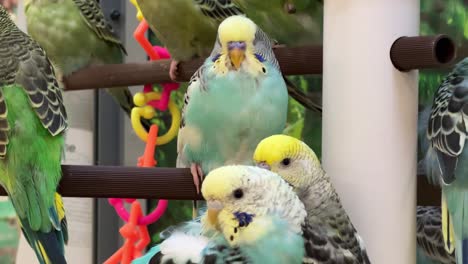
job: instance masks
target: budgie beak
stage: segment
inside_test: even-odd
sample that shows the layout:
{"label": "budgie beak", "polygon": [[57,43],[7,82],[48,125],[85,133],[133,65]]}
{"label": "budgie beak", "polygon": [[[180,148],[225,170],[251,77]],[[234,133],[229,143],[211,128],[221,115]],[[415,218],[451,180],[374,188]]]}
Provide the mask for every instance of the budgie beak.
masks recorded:
{"label": "budgie beak", "polygon": [[245,58],[245,52],[246,46],[245,42],[241,41],[238,41],[234,42],[230,42],[228,43],[229,57],[232,63],[237,71],[240,67],[242,63]]}
{"label": "budgie beak", "polygon": [[208,210],[207,211],[207,218],[210,224],[214,226],[217,226],[218,224],[218,216],[223,207],[222,203],[220,201],[214,200],[208,200],[207,203]]}
{"label": "budgie beak", "polygon": [[258,162],[256,165],[256,166],[267,170],[271,170],[271,167],[265,162]]}

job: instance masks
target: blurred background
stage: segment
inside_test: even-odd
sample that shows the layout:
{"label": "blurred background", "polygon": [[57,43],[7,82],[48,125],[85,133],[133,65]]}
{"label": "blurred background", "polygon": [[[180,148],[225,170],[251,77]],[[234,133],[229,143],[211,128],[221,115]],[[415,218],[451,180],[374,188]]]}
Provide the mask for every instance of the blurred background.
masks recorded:
{"label": "blurred background", "polygon": [[[69,115],[70,121],[66,145],[66,157],[65,164],[80,164],[123,165],[134,166],[144,149],[144,145],[135,135],[128,120],[107,95],[101,91],[65,92],[65,101]],[[67,258],[71,264],[78,263],[86,264],[101,263],[116,251],[122,244],[118,228],[123,224],[105,199],[91,199],[65,198],[65,205],[69,223],[70,241],[66,250]],[[458,47],[457,61],[468,55],[468,0],[421,0],[421,13],[420,34],[425,35],[445,33],[454,39]],[[0,264],[19,263],[36,263],[34,255],[19,231],[11,205],[6,197],[0,197]],[[110,20],[124,43],[128,52],[126,62],[137,62],[147,60],[145,53],[133,38],[133,32],[138,24],[135,7],[128,1],[120,0],[101,0],[100,3],[108,19],[111,13],[116,11],[121,14],[118,19]],[[314,149],[319,157],[321,156],[321,118],[316,114],[306,110],[291,98],[287,126],[285,133],[302,139]],[[191,201],[170,201],[168,210],[158,222],[150,226],[152,244],[160,243],[159,232],[169,226],[191,218]],[[431,104],[433,95],[442,78],[448,73],[448,69],[421,71],[419,84],[420,110]],[[290,79],[305,92],[316,98],[321,98],[321,76],[291,76]],[[158,167],[174,167],[176,158],[176,139],[168,144],[157,148]],[[11,13],[13,18],[22,30],[26,31],[23,9],[24,0],[0,0],[0,4],[6,7]],[[316,15],[315,21],[306,21],[322,29],[322,4],[318,1],[309,1],[310,8]],[[170,115],[165,112],[159,114],[154,120],[164,132],[171,123]],[[181,108],[187,84],[183,84],[173,95],[173,99]],[[145,210],[151,211],[158,201],[149,200],[141,202],[146,205]],[[317,30],[316,35],[310,36],[318,45],[322,39],[321,31]],[[149,36],[153,44],[159,45],[159,42],[150,31]],[[141,91],[142,86],[132,87],[132,92]],[[154,85],[155,91],[160,89],[159,85]],[[286,41],[279,39],[280,43]]]}

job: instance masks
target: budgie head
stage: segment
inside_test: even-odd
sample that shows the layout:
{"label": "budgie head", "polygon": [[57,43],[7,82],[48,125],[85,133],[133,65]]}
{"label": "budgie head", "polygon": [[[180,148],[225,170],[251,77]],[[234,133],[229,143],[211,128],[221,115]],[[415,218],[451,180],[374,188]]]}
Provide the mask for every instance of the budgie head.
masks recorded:
{"label": "budgie head", "polygon": [[268,74],[265,63],[269,63],[279,69],[278,63],[272,50],[272,42],[268,37],[253,21],[246,17],[241,15],[237,15],[226,18],[219,26],[217,39],[213,50],[210,57],[214,63],[213,67],[216,74],[225,74],[230,71],[244,71],[255,76],[262,74]]}
{"label": "budgie head", "polygon": [[253,157],[254,161],[258,166],[274,172],[278,174],[296,189],[300,191],[309,186],[317,179],[323,176],[323,171],[319,160],[313,150],[303,142],[293,137],[285,135],[274,135],[264,139],[258,144]]}
{"label": "budgie head", "polygon": [[253,243],[270,232],[275,224],[279,220],[287,224],[291,231],[298,234],[302,234],[301,227],[306,216],[304,206],[292,189],[281,177],[274,173],[258,167],[241,165],[232,165],[218,168],[209,172],[202,185],[202,193],[207,202],[208,209],[206,215],[201,219],[204,223],[212,226],[221,231],[228,242],[232,245],[243,245]]}

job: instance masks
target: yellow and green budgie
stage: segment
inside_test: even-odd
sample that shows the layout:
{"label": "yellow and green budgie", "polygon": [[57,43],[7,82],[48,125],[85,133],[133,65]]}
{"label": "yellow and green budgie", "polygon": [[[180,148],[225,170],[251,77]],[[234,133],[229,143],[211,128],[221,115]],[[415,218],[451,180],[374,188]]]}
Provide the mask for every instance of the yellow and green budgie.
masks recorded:
{"label": "yellow and green budgie", "polygon": [[205,230],[198,234],[177,230],[161,244],[152,248],[148,254],[134,261],[133,264],[143,264],[152,263],[156,264],[217,263],[284,264],[282,263],[301,264],[305,253],[303,234],[310,234],[305,225],[306,212],[303,204],[298,198],[289,184],[276,174],[257,167],[241,165],[230,165],[215,169],[209,173],[203,183],[202,190],[203,197],[207,200],[208,210],[202,218],[198,228],[191,226],[196,230]]}
{"label": "yellow and green budgie", "polygon": [[[25,0],[25,11],[28,33],[44,48],[57,71],[62,77],[66,77],[75,72],[90,65],[123,63],[126,51],[122,43],[116,36],[112,27],[105,17],[97,1],[93,0]],[[132,95],[126,86],[119,88],[111,88],[105,89],[129,116],[134,105]],[[149,129],[150,125],[149,120],[142,120],[144,127]]]}
{"label": "yellow and green budgie", "polygon": [[53,68],[43,49],[27,35],[18,29],[5,9],[0,6],[0,182],[7,192],[18,216],[22,231],[30,245],[34,250],[41,264],[65,264],[64,245],[68,239],[66,219],[61,197],[56,191],[61,175],[61,160],[64,144],[64,132],[67,127],[67,116],[63,101],[60,87],[56,79]]}

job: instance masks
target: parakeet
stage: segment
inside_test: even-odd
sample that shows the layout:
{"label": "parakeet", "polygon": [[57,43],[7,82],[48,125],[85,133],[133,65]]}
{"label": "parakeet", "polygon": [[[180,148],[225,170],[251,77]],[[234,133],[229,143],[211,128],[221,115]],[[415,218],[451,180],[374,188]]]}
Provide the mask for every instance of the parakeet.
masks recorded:
{"label": "parakeet", "polygon": [[[216,232],[203,236],[197,236],[176,232],[156,248],[162,252],[152,259],[150,263],[268,263],[272,264],[277,263],[301,263],[305,253],[303,236],[302,237],[306,212],[304,206],[292,189],[281,177],[276,174],[257,167],[238,165],[231,165],[218,168],[210,172],[203,183],[202,188],[203,197],[207,200],[208,209],[201,222],[209,231]],[[148,259],[144,259],[132,262],[135,264],[148,263]]]}
{"label": "parakeet", "polygon": [[[115,35],[112,27],[105,18],[97,0],[25,0],[25,11],[28,33],[44,48],[61,77],[66,77],[74,72],[91,65],[122,63],[124,54],[126,55],[126,51],[122,43]],[[129,116],[134,105],[132,95],[126,86],[119,88],[110,88],[106,90]],[[148,130],[150,126],[149,120],[142,120],[143,124]]]}
{"label": "parakeet", "polygon": [[[217,29],[220,23],[229,16],[245,14],[234,1],[205,0],[137,0],[142,14],[159,40],[164,44],[169,51],[173,59],[170,69],[170,76],[175,82],[177,75],[177,66],[179,62],[197,58],[202,58],[209,55],[215,41]],[[276,32],[280,32],[277,26],[282,26],[280,31],[285,33],[289,32],[291,43],[304,44],[303,40],[294,42],[295,38],[290,35],[319,39],[315,33],[322,27],[316,25],[316,22],[311,19],[308,11],[295,15],[288,14],[282,9],[283,4],[276,0],[268,10],[274,10],[275,17],[268,15],[268,11],[263,12],[261,16],[256,14],[257,10],[249,10],[248,14],[260,21],[259,28],[265,26],[267,35],[275,37]],[[317,99],[311,99],[285,78],[289,95],[306,107],[315,111],[321,112],[321,106]],[[312,32],[308,31],[313,26]],[[296,28],[288,28],[292,25]],[[307,0],[295,0],[299,1],[309,1]],[[296,34],[299,30],[300,34]]]}
{"label": "parakeet", "polygon": [[253,158],[257,166],[270,170],[278,174],[290,184],[293,186],[297,194],[305,206],[307,212],[307,216],[306,220],[308,224],[313,224],[323,226],[328,234],[336,238],[335,243],[311,256],[307,263],[314,263],[320,260],[320,263],[335,263],[331,254],[325,254],[325,258],[320,252],[327,252],[331,251],[339,252],[346,257],[346,263],[370,263],[362,238],[360,237],[343,207],[329,177],[322,168],[319,160],[313,151],[303,142],[295,138],[284,135],[273,135],[262,140],[258,145],[254,153]]}
{"label": "parakeet", "polygon": [[466,125],[468,109],[468,86],[468,57],[456,64],[453,70],[444,80],[436,92],[432,106],[432,110],[427,127],[427,137],[429,141],[429,147],[425,159],[427,177],[433,183],[441,186],[442,192],[442,224],[445,247],[450,254],[455,248],[457,263],[468,263],[468,215],[465,219],[465,212],[468,212],[468,150],[464,148],[468,131]]}
{"label": "parakeet", "polygon": [[418,206],[417,209],[416,220],[417,250],[417,264],[434,264],[438,263],[445,264],[455,264],[455,253],[449,254],[445,249],[442,232],[441,217],[441,208],[436,206]]}
{"label": "parakeet", "polygon": [[61,196],[56,191],[61,175],[61,160],[64,144],[64,132],[67,127],[67,116],[62,97],[61,90],[55,76],[54,70],[43,49],[27,35],[18,29],[5,9],[0,4],[0,183],[7,192],[16,211],[24,235],[36,254],[40,264],[61,264],[66,263],[64,255],[64,245],[68,239],[66,219]]}
{"label": "parakeet", "polygon": [[[445,250],[445,246],[442,229],[441,208],[434,206],[417,206],[416,220],[417,254],[417,264],[455,264],[455,252],[450,253]],[[418,115],[418,157],[422,157],[424,157],[429,147],[429,142],[426,136],[427,125],[432,111],[430,106],[421,108]],[[418,164],[418,177],[423,177],[427,174],[426,169],[425,159],[423,158]]]}
{"label": "parakeet", "polygon": [[192,77],[190,84],[185,95],[181,124],[178,136],[177,151],[177,167],[189,167],[194,178],[195,187],[199,190],[199,183],[208,172],[215,168],[230,164],[252,164],[251,156],[255,147],[261,139],[270,135],[280,133],[284,128],[286,124],[288,101],[286,86],[283,80],[278,63],[273,54],[270,41],[263,31],[259,28],[249,19],[243,16],[231,16],[222,22],[219,27],[217,41],[210,56]]}

